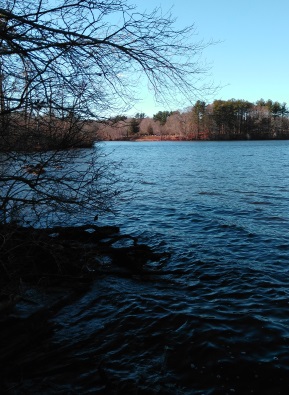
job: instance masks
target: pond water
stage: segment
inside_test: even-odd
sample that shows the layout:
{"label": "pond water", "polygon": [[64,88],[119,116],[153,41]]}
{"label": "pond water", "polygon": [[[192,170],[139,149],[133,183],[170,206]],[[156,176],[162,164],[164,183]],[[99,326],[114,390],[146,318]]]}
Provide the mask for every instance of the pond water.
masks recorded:
{"label": "pond water", "polygon": [[[247,141],[242,142],[104,142],[103,150],[111,153],[113,160],[122,161],[122,171],[127,179],[127,187],[134,188],[130,199],[119,203],[117,217],[100,217],[100,223],[120,225],[122,232],[133,234],[159,251],[167,251],[172,254],[165,265],[172,273],[164,276],[123,278],[108,276],[97,279],[89,292],[74,304],[59,311],[53,320],[56,327],[50,340],[53,347],[60,347],[64,356],[50,376],[50,384],[54,382],[56,393],[96,394],[287,394],[289,388],[289,141]],[[73,377],[60,379],[61,365],[71,366]],[[35,387],[44,392],[43,381]]]}

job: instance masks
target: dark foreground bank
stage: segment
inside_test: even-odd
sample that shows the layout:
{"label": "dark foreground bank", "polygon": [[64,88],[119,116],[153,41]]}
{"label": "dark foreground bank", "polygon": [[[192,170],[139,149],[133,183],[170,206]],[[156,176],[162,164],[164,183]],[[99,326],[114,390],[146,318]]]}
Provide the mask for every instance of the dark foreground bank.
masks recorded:
{"label": "dark foreground bank", "polygon": [[[110,275],[125,278],[163,274],[159,271],[145,266],[151,262],[162,261],[166,254],[155,253],[147,245],[139,244],[137,238],[120,234],[119,228],[114,226],[98,227],[94,225],[88,225],[77,227],[58,227],[47,229],[24,228],[16,226],[6,225],[0,227],[1,244],[0,273],[0,345],[1,349],[0,360],[1,367],[0,376],[0,392],[6,394],[33,393],[34,380],[45,382],[50,373],[58,369],[63,377],[75,374],[75,369],[85,369],[85,362],[78,361],[74,367],[76,359],[71,357],[62,361],[63,354],[58,346],[50,347],[48,340],[54,331],[54,325],[51,320],[59,310],[75,302],[87,292],[96,278]],[[98,382],[106,381],[99,366],[98,370]],[[45,391],[51,391],[44,385]],[[79,349],[76,353],[82,349],[79,343]]]}
{"label": "dark foreground bank", "polygon": [[211,395],[238,394],[287,395],[289,390],[288,283],[287,268],[282,273],[276,263],[265,271],[256,264],[252,266],[230,263],[225,259],[206,261],[190,259],[180,253],[166,261],[167,255],[157,253],[131,236],[121,235],[117,227],[78,227],[45,229],[1,228],[1,260],[0,393],[12,395],[34,394],[165,395]]}

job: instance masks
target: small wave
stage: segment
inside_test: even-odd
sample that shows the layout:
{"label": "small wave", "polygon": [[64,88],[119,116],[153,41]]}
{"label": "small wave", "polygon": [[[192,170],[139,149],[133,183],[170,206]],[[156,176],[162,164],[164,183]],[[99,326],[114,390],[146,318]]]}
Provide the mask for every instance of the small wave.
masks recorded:
{"label": "small wave", "polygon": [[142,180],[139,182],[143,185],[157,185],[157,183],[152,181],[148,181]]}
{"label": "small wave", "polygon": [[256,205],[273,205],[274,203],[270,201],[248,201],[249,204]]}
{"label": "small wave", "polygon": [[201,191],[197,193],[200,195],[215,196],[221,196],[222,194],[222,193],[214,191]]}
{"label": "small wave", "polygon": [[289,244],[280,244],[282,245],[278,245],[277,248],[280,250],[289,250]]}
{"label": "small wave", "polygon": [[262,216],[261,220],[262,219],[264,221],[279,221],[283,222],[284,221],[288,221],[288,219],[284,217],[276,216]]}

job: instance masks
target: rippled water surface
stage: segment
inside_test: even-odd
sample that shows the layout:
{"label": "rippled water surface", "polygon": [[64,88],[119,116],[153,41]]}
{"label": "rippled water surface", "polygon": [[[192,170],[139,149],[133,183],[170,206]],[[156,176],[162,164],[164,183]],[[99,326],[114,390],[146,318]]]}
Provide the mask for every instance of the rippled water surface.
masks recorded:
{"label": "rippled water surface", "polygon": [[118,216],[114,218],[102,218],[103,223],[119,223],[123,232],[136,235],[159,251],[168,251],[172,254],[165,267],[172,273],[165,276],[121,278],[112,276],[99,278],[90,291],[73,305],[59,311],[54,320],[57,325],[51,343],[62,347],[66,356],[58,364],[65,363],[68,353],[71,357],[71,368],[76,374],[69,384],[59,380],[58,393],[94,394],[288,394],[289,386],[289,141],[249,142],[119,142],[105,143],[104,147],[117,160],[122,160],[128,187],[133,187],[132,200],[120,202]]}

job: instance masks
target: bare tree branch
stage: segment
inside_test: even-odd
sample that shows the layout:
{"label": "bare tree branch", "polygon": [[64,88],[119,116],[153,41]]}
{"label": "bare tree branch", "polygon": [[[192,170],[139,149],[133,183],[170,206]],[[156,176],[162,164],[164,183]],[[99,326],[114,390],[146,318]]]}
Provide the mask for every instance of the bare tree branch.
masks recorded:
{"label": "bare tree branch", "polygon": [[[203,88],[202,79],[208,69],[200,63],[200,56],[209,43],[195,40],[194,25],[180,29],[176,28],[175,20],[170,13],[165,14],[158,8],[150,12],[139,12],[125,0],[17,0],[2,0],[0,11],[0,150],[6,154],[0,154],[0,209],[7,221],[7,213],[20,205],[24,211],[31,209],[37,217],[43,215],[43,205],[53,210],[57,207],[70,211],[82,207],[102,211],[110,210],[112,201],[119,195],[111,168],[97,150],[91,156],[90,165],[84,166],[79,161],[84,159],[81,153],[74,157],[70,152],[61,150],[79,146],[87,137],[87,132],[84,128],[85,120],[101,119],[114,113],[124,112],[137,100],[139,81],[144,77],[157,99],[170,100],[179,96],[191,102]],[[39,148],[44,149],[43,153],[31,151]],[[30,149],[29,154],[16,151]]]}

